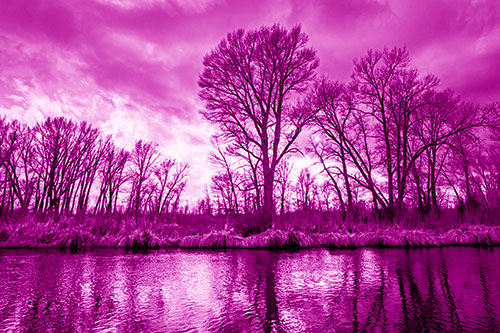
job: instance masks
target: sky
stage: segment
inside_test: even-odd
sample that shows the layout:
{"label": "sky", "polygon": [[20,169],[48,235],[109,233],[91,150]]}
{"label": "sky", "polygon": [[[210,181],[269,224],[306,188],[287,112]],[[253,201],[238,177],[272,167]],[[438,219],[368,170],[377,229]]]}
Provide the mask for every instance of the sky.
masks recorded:
{"label": "sky", "polygon": [[336,80],[348,80],[353,68],[353,60],[366,54],[367,50],[406,45],[412,58],[412,63],[423,73],[434,73],[441,79],[440,88],[451,88],[466,100],[486,103],[500,100],[500,2],[493,0],[399,0],[388,1],[368,0],[312,1],[290,0],[229,1],[217,0],[53,0],[45,1],[23,0],[0,0],[0,113],[32,125],[48,117],[63,116],[79,121],[88,121],[105,133],[113,135],[116,145],[130,149],[138,139],[158,141],[162,155],[190,163],[191,173],[186,193],[191,199],[202,196],[213,172],[208,159],[213,128],[201,118],[199,111],[204,107],[198,96],[197,78],[203,69],[202,60],[228,33],[240,28],[252,29],[277,23],[289,28],[298,23],[309,37],[309,45],[316,49],[320,64],[317,72]]}

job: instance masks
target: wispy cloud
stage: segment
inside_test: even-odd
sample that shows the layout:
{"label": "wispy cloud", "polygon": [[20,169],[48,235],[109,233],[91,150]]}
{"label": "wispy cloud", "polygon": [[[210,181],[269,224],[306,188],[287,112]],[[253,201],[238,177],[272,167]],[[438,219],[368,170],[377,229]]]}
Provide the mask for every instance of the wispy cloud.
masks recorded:
{"label": "wispy cloud", "polygon": [[319,71],[338,79],[348,79],[352,69],[352,59],[364,54],[367,49],[406,44],[417,66],[426,72],[433,72],[442,78],[442,88],[451,87],[466,98],[486,102],[498,99],[500,83],[497,73],[500,68],[500,5],[495,1],[442,0],[402,1],[355,0],[305,2],[297,0],[263,1],[144,1],[120,0],[71,1],[2,0],[0,5],[0,107],[5,114],[33,123],[47,116],[63,115],[92,122],[117,138],[125,146],[140,138],[152,139],[164,146],[165,153],[190,162],[195,170],[190,183],[199,190],[209,177],[206,168],[210,132],[197,113],[202,106],[197,96],[197,80],[202,67],[202,58],[229,32],[238,28],[253,28],[278,22],[288,26],[300,23],[309,35],[311,45],[317,49],[321,64]]}

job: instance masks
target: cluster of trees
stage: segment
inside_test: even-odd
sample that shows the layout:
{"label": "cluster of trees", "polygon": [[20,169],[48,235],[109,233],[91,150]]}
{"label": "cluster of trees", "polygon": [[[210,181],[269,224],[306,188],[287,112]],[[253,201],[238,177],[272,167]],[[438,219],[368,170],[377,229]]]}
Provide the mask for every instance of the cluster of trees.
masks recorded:
{"label": "cluster of trees", "polygon": [[189,168],[186,163],[180,163],[168,158],[161,160],[157,143],[138,141],[131,152],[116,147],[110,136],[103,136],[99,130],[84,122],[78,123],[62,117],[48,119],[31,127],[17,121],[8,122],[5,118],[0,119],[0,211],[4,213],[18,209],[43,213],[70,214],[86,212],[99,213],[113,213],[119,210],[148,213],[172,213],[178,209],[180,197],[186,184]]}
{"label": "cluster of trees", "polygon": [[[345,216],[361,205],[369,207],[390,219],[401,209],[416,208],[425,213],[455,202],[460,210],[482,208],[500,208],[500,157],[499,104],[480,105],[463,101],[450,90],[439,90],[437,77],[431,74],[423,75],[411,65],[409,53],[405,47],[372,51],[356,60],[350,82],[336,82],[325,77],[315,78],[318,61],[315,51],[307,46],[307,38],[298,25],[291,30],[275,25],[250,31],[239,30],[229,34],[203,59],[204,69],[199,79],[200,95],[207,109],[201,114],[220,129],[215,140],[216,151],[211,158],[220,171],[213,177],[211,188],[218,212],[227,214],[258,213],[264,227],[272,223],[272,216],[278,211],[282,214],[291,209],[338,209]],[[291,184],[289,155],[309,153],[322,168],[322,176],[317,176],[307,169],[302,171],[295,183]],[[304,129],[310,136],[308,147],[299,152],[296,140]]]}
{"label": "cluster of trees", "polygon": [[500,139],[498,129],[499,121],[498,104],[484,106],[461,101],[451,90],[440,91],[437,87],[439,80],[433,75],[421,75],[417,69],[411,67],[408,51],[404,48],[394,48],[381,51],[369,51],[367,55],[356,61],[351,81],[347,83],[333,82],[327,79],[320,79],[312,93],[311,103],[318,111],[313,122],[319,137],[312,150],[337,191],[342,211],[353,208],[352,187],[358,187],[368,193],[374,209],[392,213],[406,207],[417,206],[422,213],[438,209],[452,194],[463,208],[470,209],[479,205],[486,207],[499,204],[485,192],[498,191],[500,183],[498,164],[499,158],[497,147],[493,142]]}
{"label": "cluster of trees", "polygon": [[[200,95],[206,107],[201,116],[219,128],[210,159],[217,169],[205,198],[199,201],[193,212],[199,214],[258,215],[262,228],[270,226],[275,215],[297,210],[338,211],[345,217],[362,207],[372,209],[381,216],[392,218],[395,213],[410,208],[425,213],[454,205],[461,210],[500,209],[500,108],[498,103],[487,105],[464,102],[450,90],[438,90],[439,80],[433,74],[423,75],[412,66],[407,48],[396,48],[369,52],[355,61],[350,82],[339,82],[315,75],[319,63],[315,51],[307,45],[308,38],[298,25],[290,30],[276,25],[249,31],[238,30],[229,34],[203,60],[204,69],[199,79]],[[85,122],[78,123],[64,118],[50,118],[32,127],[0,118],[0,209],[2,213],[15,210],[72,214],[81,212],[112,213],[121,210],[145,213],[172,213],[178,210],[181,195],[185,187],[189,170],[188,164],[161,158],[157,143],[138,141],[131,152],[115,147],[111,138]],[[314,159],[319,173],[307,167],[295,175],[291,156],[305,154]],[[302,140],[303,149],[299,150],[297,140],[302,132],[307,132],[310,140]]]}

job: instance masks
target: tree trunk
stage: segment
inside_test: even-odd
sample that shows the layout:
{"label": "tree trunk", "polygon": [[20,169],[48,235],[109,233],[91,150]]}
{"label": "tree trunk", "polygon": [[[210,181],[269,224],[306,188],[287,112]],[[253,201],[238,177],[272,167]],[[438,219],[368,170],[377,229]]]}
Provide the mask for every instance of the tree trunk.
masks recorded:
{"label": "tree trunk", "polygon": [[273,192],[274,174],[274,170],[268,167],[264,167],[264,190],[263,205],[261,219],[261,225],[262,231],[272,226],[274,211]]}
{"label": "tree trunk", "polygon": [[[351,212],[353,208],[353,199],[348,172],[344,147],[341,140],[340,149],[342,166],[342,170],[347,196],[347,200],[348,208],[349,212]],[[338,189],[339,194],[339,198],[341,199],[341,202],[344,220],[345,218],[346,210],[339,190]],[[335,184],[335,187],[337,187],[337,184]]]}

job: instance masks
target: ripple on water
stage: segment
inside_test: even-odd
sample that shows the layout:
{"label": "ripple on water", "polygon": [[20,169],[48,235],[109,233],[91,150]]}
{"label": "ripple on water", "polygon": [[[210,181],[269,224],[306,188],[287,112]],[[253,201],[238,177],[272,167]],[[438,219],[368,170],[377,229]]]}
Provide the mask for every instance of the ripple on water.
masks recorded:
{"label": "ripple on water", "polygon": [[0,250],[0,331],[85,331],[89,330],[122,331],[192,332],[199,331],[296,331],[421,330],[425,328],[441,331],[485,331],[498,329],[500,314],[500,289],[499,276],[500,249],[484,249],[451,247],[427,249],[380,249],[332,250],[320,249],[296,251],[238,250],[205,251],[163,250],[138,253],[122,250],[89,250],[76,253],[54,250]]}

